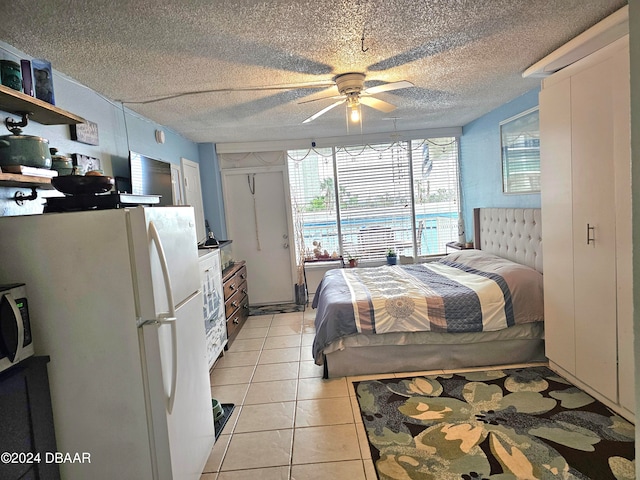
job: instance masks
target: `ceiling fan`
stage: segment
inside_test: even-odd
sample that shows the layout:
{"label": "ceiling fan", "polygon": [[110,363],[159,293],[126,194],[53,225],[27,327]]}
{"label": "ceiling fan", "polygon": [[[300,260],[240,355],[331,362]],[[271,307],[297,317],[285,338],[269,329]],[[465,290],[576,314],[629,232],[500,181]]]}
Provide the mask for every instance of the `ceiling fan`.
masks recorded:
{"label": "ceiling fan", "polygon": [[410,82],[405,80],[388,83],[364,89],[365,73],[346,73],[338,75],[331,81],[321,81],[291,84],[237,87],[232,87],[184,92],[161,96],[153,99],[135,101],[122,99],[123,103],[136,104],[148,104],[187,96],[211,93],[246,91],[259,91],[308,89],[332,87],[336,86],[339,94],[299,102],[300,104],[313,102],[328,99],[337,99],[339,100],[321,110],[305,120],[301,123],[308,123],[341,104],[346,103],[349,116],[352,122],[357,123],[360,118],[360,104],[365,105],[386,113],[393,111],[396,107],[390,103],[373,97],[376,94],[415,86]]}
{"label": "ceiling fan", "polygon": [[340,99],[316,113],[301,123],[307,123],[314,120],[330,110],[342,104],[346,103],[349,116],[352,122],[358,122],[360,118],[360,104],[368,106],[386,113],[393,111],[396,107],[390,103],[373,97],[373,95],[380,93],[414,86],[414,84],[406,80],[393,82],[364,89],[365,74],[361,73],[346,73],[336,76],[334,79],[339,95],[325,97],[299,102],[300,104],[313,102],[328,99]]}

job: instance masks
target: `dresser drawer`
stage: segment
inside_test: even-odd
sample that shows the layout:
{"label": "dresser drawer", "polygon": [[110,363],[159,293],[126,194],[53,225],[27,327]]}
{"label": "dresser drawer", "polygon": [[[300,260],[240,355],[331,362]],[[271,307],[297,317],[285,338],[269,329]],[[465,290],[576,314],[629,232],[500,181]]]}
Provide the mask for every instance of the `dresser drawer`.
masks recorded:
{"label": "dresser drawer", "polygon": [[244,282],[237,291],[227,299],[225,301],[225,315],[227,318],[231,316],[235,310],[243,305],[248,303],[247,297],[247,293],[246,282]]}
{"label": "dresser drawer", "polygon": [[230,298],[235,292],[239,291],[243,282],[246,286],[246,268],[244,265],[234,273],[231,277],[225,278],[224,283],[224,296],[225,300]]}
{"label": "dresser drawer", "polygon": [[231,266],[223,272],[223,287],[224,309],[226,320],[226,326],[228,338],[226,348],[230,348],[233,341],[249,314],[249,303],[246,265],[244,261],[240,261]]}
{"label": "dresser drawer", "polygon": [[[228,318],[227,323],[227,330],[230,344],[238,333],[239,329],[241,328],[248,316],[249,312],[248,303],[244,303],[246,304],[241,304],[239,308]],[[247,302],[246,296],[243,300]]]}

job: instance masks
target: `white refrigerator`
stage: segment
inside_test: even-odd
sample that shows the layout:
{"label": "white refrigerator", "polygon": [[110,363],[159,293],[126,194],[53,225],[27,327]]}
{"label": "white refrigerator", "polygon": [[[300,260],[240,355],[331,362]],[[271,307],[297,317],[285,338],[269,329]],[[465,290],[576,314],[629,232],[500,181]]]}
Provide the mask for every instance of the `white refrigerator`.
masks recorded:
{"label": "white refrigerator", "polygon": [[199,479],[215,439],[207,361],[194,213],[191,207],[138,207],[134,208],[10,217],[0,217],[0,283],[23,282],[26,286],[36,355],[50,355],[48,366],[57,448],[71,460],[60,464],[61,475],[65,480],[106,479]]}

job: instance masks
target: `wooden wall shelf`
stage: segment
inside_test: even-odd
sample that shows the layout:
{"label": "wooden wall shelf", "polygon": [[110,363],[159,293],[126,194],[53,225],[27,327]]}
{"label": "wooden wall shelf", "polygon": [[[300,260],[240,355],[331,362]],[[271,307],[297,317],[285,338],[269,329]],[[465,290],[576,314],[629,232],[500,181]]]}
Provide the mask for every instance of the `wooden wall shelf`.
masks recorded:
{"label": "wooden wall shelf", "polygon": [[14,114],[21,115],[25,113],[29,113],[29,119],[45,125],[72,124],[84,123],[85,119],[41,100],[5,86],[0,84],[0,110]]}
{"label": "wooden wall shelf", "polygon": [[8,173],[0,173],[0,186],[7,187],[33,188],[35,187],[50,190],[55,188],[51,184],[51,179],[47,177],[39,177]]}
{"label": "wooden wall shelf", "polygon": [[[87,121],[83,118],[36,98],[0,84],[0,111],[2,111],[21,116],[28,113],[28,119],[44,125],[69,125],[83,123]],[[38,177],[8,173],[0,173],[0,186],[5,187],[34,188],[53,189],[50,178],[46,177]]]}

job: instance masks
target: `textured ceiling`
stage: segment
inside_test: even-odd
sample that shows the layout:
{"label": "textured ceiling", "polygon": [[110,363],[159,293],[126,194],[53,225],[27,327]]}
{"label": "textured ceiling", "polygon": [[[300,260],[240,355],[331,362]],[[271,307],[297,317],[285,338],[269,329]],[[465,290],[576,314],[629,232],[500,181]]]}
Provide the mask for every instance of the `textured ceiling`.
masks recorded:
{"label": "textured ceiling", "polygon": [[[416,86],[380,94],[376,97],[398,106],[392,113],[383,113],[363,106],[363,134],[454,126],[461,126],[539,85],[539,79],[523,79],[521,73],[529,66],[627,3],[622,0],[323,0],[304,1],[284,0],[169,1],[147,0],[14,0],[2,1],[0,39],[33,57],[49,59],[55,69],[113,100],[121,101],[129,108],[197,142],[229,142],[319,138],[346,135],[345,108],[336,107],[307,125],[301,122],[336,100],[300,102],[338,93],[335,87],[299,88],[276,90],[241,90],[250,87],[332,81],[336,75],[349,72],[366,73],[365,88],[406,79]],[[152,103],[135,103],[203,89],[218,91],[177,97]],[[350,128],[350,134],[360,133],[360,128]]]}

